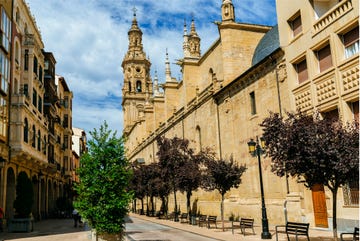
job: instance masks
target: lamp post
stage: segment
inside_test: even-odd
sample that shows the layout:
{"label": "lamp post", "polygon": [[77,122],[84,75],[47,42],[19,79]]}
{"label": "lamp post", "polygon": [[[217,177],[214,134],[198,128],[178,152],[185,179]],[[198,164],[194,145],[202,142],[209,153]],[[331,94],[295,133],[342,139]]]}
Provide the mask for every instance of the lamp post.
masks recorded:
{"label": "lamp post", "polygon": [[256,157],[257,155],[258,159],[259,172],[260,184],[261,193],[262,211],[262,229],[261,238],[264,239],[271,239],[272,237],[271,233],[269,232],[267,215],[266,210],[264,196],[263,183],[262,178],[261,159],[261,155],[265,152],[263,149],[265,145],[265,142],[263,138],[260,138],[260,143],[259,145],[259,141],[257,136],[256,141],[256,142],[252,139],[248,142],[249,152],[250,152],[252,156]]}

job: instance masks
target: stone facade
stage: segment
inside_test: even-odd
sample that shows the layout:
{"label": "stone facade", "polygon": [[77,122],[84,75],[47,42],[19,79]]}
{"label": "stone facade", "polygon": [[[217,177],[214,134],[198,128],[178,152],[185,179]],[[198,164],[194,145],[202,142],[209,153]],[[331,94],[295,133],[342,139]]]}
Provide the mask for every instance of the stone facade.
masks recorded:
{"label": "stone facade", "polygon": [[[166,82],[161,85],[163,91],[160,91],[157,75],[153,83],[148,75],[150,69],[144,68],[143,76],[130,71],[128,66],[151,66],[148,59],[127,58],[132,51],[131,40],[128,52],[123,62],[124,74],[123,102],[124,112],[124,134],[126,138],[127,157],[130,161],[143,160],[147,163],[155,162],[157,149],[156,138],[162,135],[169,137],[182,137],[192,141],[192,146],[197,151],[205,147],[210,147],[222,158],[234,157],[240,164],[246,164],[247,170],[243,175],[240,187],[227,193],[225,197],[225,217],[229,217],[231,213],[241,217],[254,217],[256,224],[261,224],[261,208],[259,174],[257,159],[249,156],[247,142],[252,138],[260,137],[262,132],[259,124],[268,116],[270,111],[282,113],[300,108],[310,112],[316,108],[321,112],[332,110],[337,106],[345,120],[353,120],[358,107],[358,52],[347,60],[335,60],[335,57],[340,58],[339,54],[333,55],[337,66],[323,74],[315,74],[316,61],[309,61],[309,80],[300,85],[295,81],[294,64],[301,60],[304,54],[313,55],[314,50],[322,48],[324,42],[337,43],[339,49],[343,49],[338,36],[358,25],[357,15],[358,1],[342,1],[334,5],[342,10],[350,3],[352,8],[346,11],[342,19],[334,22],[339,27],[324,27],[314,33],[314,23],[321,20],[313,20],[309,28],[304,26],[302,36],[289,40],[288,26],[292,16],[287,16],[292,11],[294,15],[298,9],[307,14],[304,21],[309,21],[312,9],[309,1],[305,4],[301,1],[277,0],[278,27],[262,26],[235,22],[235,18],[232,1],[225,0],[221,6],[222,22],[218,23],[219,39],[202,55],[198,52],[191,54],[191,50],[199,52],[200,39],[196,32],[194,19],[189,33],[184,25],[183,59],[178,62],[182,69],[182,80],[172,79],[167,53],[165,63]],[[270,170],[271,160],[265,156],[262,159],[262,170],[267,212],[270,225],[283,224],[286,220],[311,222],[311,226],[327,227],[316,222],[313,206],[312,193],[296,180],[276,177]],[[192,200],[198,199],[198,209],[201,213],[209,215],[220,215],[220,205],[221,197],[219,193],[200,190],[192,195]],[[342,195],[339,199],[338,217],[352,226],[360,219],[349,213],[358,213],[358,204],[344,206]],[[137,78],[148,88],[129,91],[126,83]],[[330,225],[331,204],[329,190],[324,190],[325,200]],[[182,211],[186,211],[186,197],[179,193],[179,203]],[[134,16],[133,24],[129,32],[131,38],[135,21],[137,31],[141,31]],[[173,202],[171,194],[169,204],[172,210]],[[347,227],[339,225],[339,231]],[[195,35],[196,41],[190,42]],[[141,56],[145,56],[141,47]],[[160,208],[159,200],[156,205]]]}
{"label": "stone facade", "polygon": [[[3,112],[5,122],[1,125],[4,131],[0,133],[0,138],[6,145],[0,153],[5,161],[1,161],[0,178],[0,205],[5,211],[5,219],[12,219],[16,214],[12,204],[16,198],[15,187],[17,177],[20,172],[25,172],[32,181],[34,193],[34,204],[31,212],[35,219],[41,219],[55,215],[58,208],[56,201],[60,198],[71,202],[72,175],[71,171],[72,153],[71,147],[72,125],[72,101],[73,95],[63,77],[55,75],[55,68],[56,60],[51,52],[45,52],[40,32],[26,2],[22,0],[0,1],[1,10],[3,15],[5,10],[9,23],[6,28],[13,34],[8,36],[9,48],[5,48],[10,58],[2,69],[8,71],[8,78],[2,78],[2,92],[7,93],[5,100],[0,103],[7,103]],[[6,18],[2,17],[0,22],[2,27]],[[2,45],[7,42],[3,41]]]}

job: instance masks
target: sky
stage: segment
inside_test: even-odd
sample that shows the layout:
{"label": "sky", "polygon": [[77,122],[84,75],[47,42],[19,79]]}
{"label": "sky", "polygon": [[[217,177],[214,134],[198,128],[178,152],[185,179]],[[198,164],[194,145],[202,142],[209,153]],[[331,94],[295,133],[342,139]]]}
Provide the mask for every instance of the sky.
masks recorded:
{"label": "sky", "polygon": [[[56,74],[63,76],[73,94],[73,126],[85,130],[87,134],[95,128],[97,129],[106,121],[110,129],[121,135],[123,127],[123,115],[121,105],[122,98],[123,74],[121,64],[128,48],[128,30],[130,29],[135,7],[138,24],[143,33],[142,39],[144,50],[152,63],[151,70],[152,80],[157,70],[159,82],[165,82],[165,61],[167,48],[171,65],[172,76],[181,80],[180,67],[175,64],[176,60],[183,58],[182,49],[184,19],[189,29],[191,18],[195,20],[196,30],[201,39],[201,54],[205,52],[218,37],[218,30],[213,21],[221,21],[221,6],[222,0],[26,0],[39,28],[46,51],[53,53],[56,59]],[[266,25],[272,26],[276,24],[276,17],[275,0],[232,0],[235,10],[236,22]]]}

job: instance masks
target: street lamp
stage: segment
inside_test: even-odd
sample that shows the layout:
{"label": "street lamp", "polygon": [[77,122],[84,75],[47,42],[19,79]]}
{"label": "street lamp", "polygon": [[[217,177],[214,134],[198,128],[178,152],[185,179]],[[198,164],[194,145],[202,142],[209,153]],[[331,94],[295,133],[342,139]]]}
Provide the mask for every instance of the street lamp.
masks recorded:
{"label": "street lamp", "polygon": [[261,136],[260,140],[260,144],[257,136],[256,141],[256,142],[252,139],[247,143],[249,148],[249,152],[252,156],[256,157],[257,155],[258,159],[259,172],[260,184],[261,192],[262,212],[262,229],[261,238],[264,239],[271,239],[272,237],[271,233],[269,232],[268,223],[265,204],[263,186],[262,176],[261,161],[261,155],[265,152],[263,148],[265,147],[265,142],[263,138]]}

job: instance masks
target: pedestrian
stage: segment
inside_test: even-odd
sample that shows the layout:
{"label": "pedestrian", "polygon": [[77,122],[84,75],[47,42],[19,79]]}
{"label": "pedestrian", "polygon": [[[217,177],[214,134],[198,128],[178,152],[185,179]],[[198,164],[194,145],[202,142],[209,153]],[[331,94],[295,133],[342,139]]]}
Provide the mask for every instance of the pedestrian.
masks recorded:
{"label": "pedestrian", "polygon": [[2,208],[0,206],[0,232],[3,232],[3,224],[4,212]]}
{"label": "pedestrian", "polygon": [[72,213],[74,222],[74,227],[77,227],[78,225],[79,218],[79,214],[77,210],[75,208]]}

